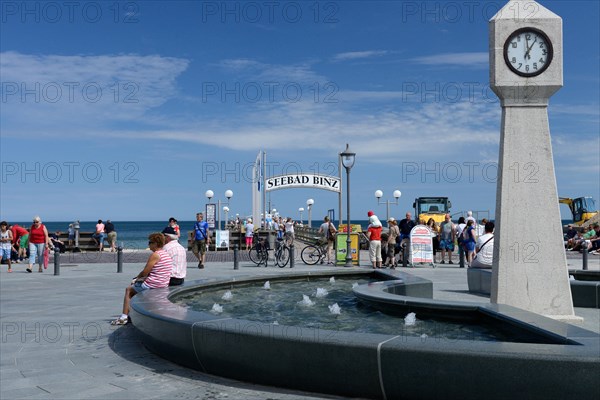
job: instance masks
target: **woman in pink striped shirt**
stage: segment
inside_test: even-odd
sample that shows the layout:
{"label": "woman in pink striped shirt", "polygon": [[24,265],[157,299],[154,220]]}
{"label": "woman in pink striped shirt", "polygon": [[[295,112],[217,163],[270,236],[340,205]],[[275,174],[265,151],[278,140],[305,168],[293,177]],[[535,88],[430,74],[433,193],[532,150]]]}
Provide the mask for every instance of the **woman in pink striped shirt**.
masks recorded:
{"label": "woman in pink striped shirt", "polygon": [[130,286],[126,287],[124,299],[122,315],[117,319],[111,322],[112,325],[123,325],[128,323],[129,319],[128,315],[129,311],[130,299],[137,294],[145,290],[159,288],[164,288],[168,287],[171,273],[173,266],[173,260],[163,248],[165,243],[164,236],[160,233],[154,233],[149,236],[149,240],[148,244],[153,253],[150,256],[144,268],[133,280]]}

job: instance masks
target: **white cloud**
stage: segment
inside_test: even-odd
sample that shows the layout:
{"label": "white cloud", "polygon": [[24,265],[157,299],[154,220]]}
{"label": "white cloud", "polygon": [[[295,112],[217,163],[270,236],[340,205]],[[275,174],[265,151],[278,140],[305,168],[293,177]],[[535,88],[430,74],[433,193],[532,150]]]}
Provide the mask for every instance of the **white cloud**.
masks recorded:
{"label": "white cloud", "polygon": [[413,58],[409,61],[419,64],[428,65],[442,65],[463,66],[467,66],[479,68],[487,67],[489,63],[489,54],[486,52],[465,52],[463,53],[444,53],[427,56]]}
{"label": "white cloud", "polygon": [[84,56],[30,55],[13,52],[0,53],[0,68],[2,72],[2,117],[3,135],[9,135],[13,132],[29,130],[39,135],[49,134],[58,131],[65,135],[75,131],[79,136],[113,123],[139,120],[151,109],[161,105],[177,94],[176,79],[188,66],[188,60],[160,56],[116,55]]}
{"label": "white cloud", "polygon": [[335,62],[339,62],[352,60],[374,58],[383,56],[389,53],[385,50],[371,50],[369,51],[363,51],[349,52],[339,53],[333,56],[332,61]]}

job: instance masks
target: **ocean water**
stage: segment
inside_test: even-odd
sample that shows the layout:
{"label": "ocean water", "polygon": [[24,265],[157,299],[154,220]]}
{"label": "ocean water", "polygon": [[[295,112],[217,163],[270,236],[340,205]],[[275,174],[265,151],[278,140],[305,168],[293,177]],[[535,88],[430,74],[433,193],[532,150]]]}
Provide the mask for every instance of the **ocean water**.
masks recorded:
{"label": "ocean water", "polygon": [[[160,232],[168,225],[168,221],[113,221],[117,235],[118,244],[127,249],[143,249],[147,248],[147,241],[148,235],[154,232]],[[55,232],[57,231],[66,232],[71,221],[47,222],[43,221],[49,232]],[[80,221],[80,232],[94,232],[97,221]],[[179,225],[182,233],[182,237],[189,231],[193,230],[194,221],[179,221]],[[352,220],[351,224],[360,224],[363,230],[367,230],[368,220]],[[312,228],[318,228],[322,222],[321,220],[312,220]],[[13,222],[28,228],[31,226],[31,222]],[[562,220],[563,225],[569,224],[573,220]],[[180,239],[180,243],[184,244],[184,239]],[[305,225],[307,220],[303,220]],[[336,225],[338,221],[333,221]]]}

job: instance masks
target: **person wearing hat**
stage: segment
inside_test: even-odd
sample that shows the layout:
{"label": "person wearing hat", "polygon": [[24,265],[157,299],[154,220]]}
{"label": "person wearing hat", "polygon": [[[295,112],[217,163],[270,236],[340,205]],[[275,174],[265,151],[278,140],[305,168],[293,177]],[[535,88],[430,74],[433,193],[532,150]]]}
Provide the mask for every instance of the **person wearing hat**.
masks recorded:
{"label": "person wearing hat", "polygon": [[185,248],[178,242],[178,238],[177,231],[172,226],[168,226],[161,231],[165,238],[165,244],[163,248],[171,257],[173,261],[173,268],[170,277],[169,286],[175,286],[183,284],[186,276],[187,268],[187,256]]}
{"label": "person wearing hat", "polygon": [[380,221],[377,216],[369,212],[369,224],[367,232],[367,236],[369,240],[369,251],[370,259],[372,263],[374,269],[381,268],[382,263],[381,244],[381,239],[382,225]]}

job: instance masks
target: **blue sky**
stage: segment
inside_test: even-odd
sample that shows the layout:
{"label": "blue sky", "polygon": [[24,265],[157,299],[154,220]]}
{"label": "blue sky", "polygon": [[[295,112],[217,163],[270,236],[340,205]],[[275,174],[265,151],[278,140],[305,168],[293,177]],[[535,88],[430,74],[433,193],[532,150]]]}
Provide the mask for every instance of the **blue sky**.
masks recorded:
{"label": "blue sky", "polygon": [[[471,209],[494,211],[501,111],[499,102],[489,88],[488,21],[505,2],[319,1],[273,2],[155,1],[35,2],[1,1],[0,52],[1,107],[0,112],[2,179],[0,213],[3,220],[28,220],[35,214],[48,221],[105,219],[134,220],[191,219],[206,204],[205,191],[211,188],[222,201],[226,189],[232,189],[231,214],[248,215],[251,211],[250,166],[260,149],[266,150],[270,176],[294,171],[337,173],[337,156],[348,142],[357,155],[352,175],[352,218],[363,219],[371,208],[383,216],[386,206],[377,206],[374,191],[381,188],[386,200],[396,188],[402,191],[399,206],[391,206],[392,215],[401,216],[418,196],[450,196],[454,212]],[[549,115],[559,196],[600,196],[600,60],[599,1],[541,1],[543,5],[564,18],[564,87],[550,99]],[[295,219],[308,198],[314,198],[313,219],[319,219],[337,205],[337,194],[320,190],[294,189],[271,192],[271,207]]]}

